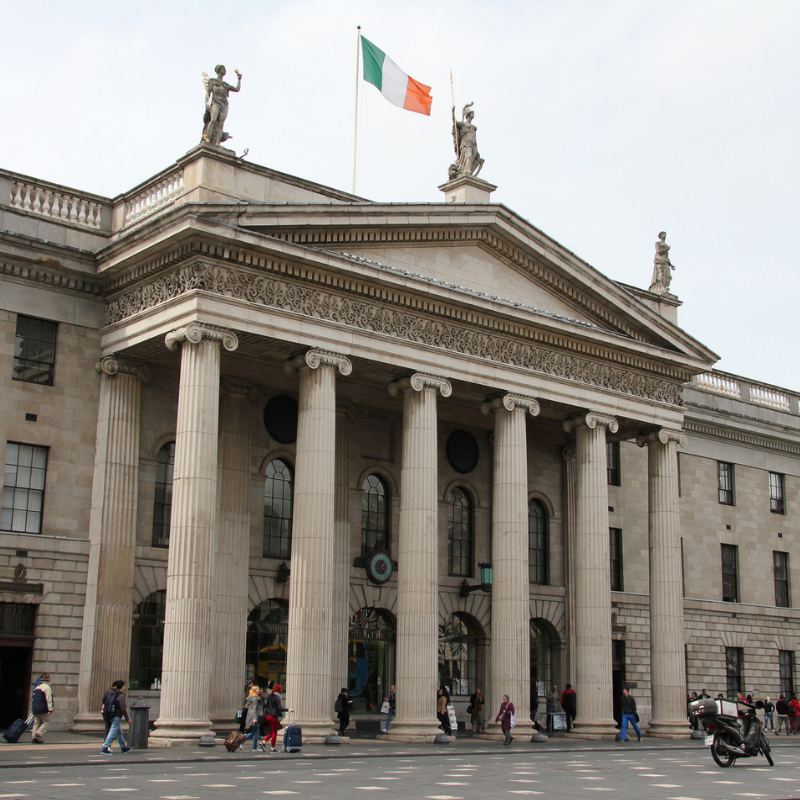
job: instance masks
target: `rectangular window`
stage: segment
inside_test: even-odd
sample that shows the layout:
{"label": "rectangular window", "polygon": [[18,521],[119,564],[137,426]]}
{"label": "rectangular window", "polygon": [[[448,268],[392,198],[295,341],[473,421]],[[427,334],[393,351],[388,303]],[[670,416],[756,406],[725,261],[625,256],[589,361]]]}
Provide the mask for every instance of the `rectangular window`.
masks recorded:
{"label": "rectangular window", "polygon": [[789,554],[785,552],[773,551],[774,571],[775,597],[776,606],[786,608],[790,607],[789,583]]}
{"label": "rectangular window", "polygon": [[45,385],[53,385],[57,323],[32,317],[18,315],[17,320],[12,379],[15,380]]}
{"label": "rectangular window", "polygon": [[794,693],[794,652],[790,651],[780,650],[779,656],[780,693],[787,699],[791,697]]}
{"label": "rectangular window", "polygon": [[722,462],[718,462],[718,502],[721,504],[734,505],[734,468],[733,464]]}
{"label": "rectangular window", "polygon": [[739,602],[738,585],[738,545],[721,544],[721,551],[722,575],[722,598],[723,602]]}
{"label": "rectangular window", "polygon": [[620,453],[620,442],[607,442],[606,446],[607,456],[607,485],[620,486],[621,484]]}
{"label": "rectangular window", "polygon": [[778,514],[785,514],[784,497],[784,474],[769,472],[769,478],[770,500],[770,512]]}
{"label": "rectangular window", "polygon": [[41,533],[42,515],[48,448],[11,442],[7,442],[2,503],[0,514],[0,530],[27,533]]}
{"label": "rectangular window", "polygon": [[610,540],[610,564],[611,586],[611,591],[623,591],[623,567],[622,544],[622,530],[618,528],[609,528]]}
{"label": "rectangular window", "polygon": [[726,666],[727,694],[729,698],[735,698],[737,693],[742,691],[743,648],[733,647],[726,647]]}

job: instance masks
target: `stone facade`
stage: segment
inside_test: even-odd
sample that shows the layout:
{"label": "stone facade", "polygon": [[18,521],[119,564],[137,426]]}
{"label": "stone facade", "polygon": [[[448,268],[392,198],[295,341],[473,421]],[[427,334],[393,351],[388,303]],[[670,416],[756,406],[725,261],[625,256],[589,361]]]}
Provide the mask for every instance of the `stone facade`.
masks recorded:
{"label": "stone facade", "polygon": [[[531,686],[572,683],[578,691],[578,736],[613,737],[616,697],[629,682],[651,735],[685,736],[685,690],[726,691],[735,678],[746,691],[778,695],[780,655],[799,649],[792,592],[800,478],[800,418],[797,395],[710,370],[717,356],[677,327],[675,303],[613,282],[512,212],[482,196],[434,204],[378,204],[235,159],[222,148],[201,146],[135,190],[110,200],[0,170],[0,393],[2,442],[48,448],[40,529],[0,531],[0,659],[25,674],[19,685],[0,685],[0,696],[14,696],[0,714],[22,715],[32,679],[47,669],[57,687],[54,726],[96,729],[101,691],[112,679],[129,677],[133,695],[148,697],[159,742],[189,741],[227,722],[240,700],[246,673],[287,683],[286,699],[313,740],[332,733],[334,695],[342,684],[358,690],[357,718],[375,714],[390,682],[398,685],[398,714],[391,736],[430,741],[436,733],[435,687],[447,683],[460,718],[476,685],[488,693],[490,715],[509,692],[521,718],[527,717]],[[19,319],[57,323],[53,385],[19,380]],[[738,546],[738,603],[722,602],[721,544]],[[772,550],[788,554],[789,605],[778,607]],[[609,528],[622,530],[621,586],[611,590]],[[718,461],[733,465],[733,506],[719,503]],[[785,514],[770,511],[770,472],[780,476]],[[607,450],[619,444],[619,485],[608,479]],[[165,463],[174,441],[171,512],[165,501]],[[27,474],[12,463],[4,509]],[[493,593],[479,590],[479,564],[493,564]],[[36,619],[23,631],[14,619],[36,605]],[[735,675],[726,669],[726,647],[742,656]],[[181,699],[186,679],[197,687],[190,708]],[[275,469],[292,479],[293,492],[281,492]]]}

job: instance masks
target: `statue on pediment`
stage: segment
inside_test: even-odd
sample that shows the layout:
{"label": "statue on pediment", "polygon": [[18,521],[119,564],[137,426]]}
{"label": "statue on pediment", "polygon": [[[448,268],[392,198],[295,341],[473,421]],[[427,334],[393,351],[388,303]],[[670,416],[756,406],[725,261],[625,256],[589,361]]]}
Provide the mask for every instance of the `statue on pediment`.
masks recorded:
{"label": "statue on pediment", "polygon": [[456,121],[455,105],[452,110],[453,120],[453,133],[454,145],[457,158],[449,168],[449,176],[450,180],[467,175],[477,177],[485,161],[480,157],[477,146],[477,127],[471,123],[475,115],[472,109],[474,103],[470,102],[462,108],[462,121]]}
{"label": "statue on pediment", "polygon": [[206,109],[204,115],[204,129],[202,139],[204,143],[218,145],[232,137],[222,129],[227,116],[229,103],[227,95],[231,92],[239,92],[241,87],[241,80],[242,76],[238,69],[234,70],[238,79],[235,87],[224,80],[226,73],[224,65],[215,66],[216,78],[208,78],[207,73],[203,73],[203,81],[206,91]]}
{"label": "statue on pediment", "polygon": [[658,240],[655,244],[656,253],[654,259],[654,263],[653,274],[649,291],[658,294],[665,294],[669,292],[670,285],[672,277],[671,272],[674,268],[670,261],[669,256],[670,246],[665,243],[666,233],[662,231],[658,235]]}

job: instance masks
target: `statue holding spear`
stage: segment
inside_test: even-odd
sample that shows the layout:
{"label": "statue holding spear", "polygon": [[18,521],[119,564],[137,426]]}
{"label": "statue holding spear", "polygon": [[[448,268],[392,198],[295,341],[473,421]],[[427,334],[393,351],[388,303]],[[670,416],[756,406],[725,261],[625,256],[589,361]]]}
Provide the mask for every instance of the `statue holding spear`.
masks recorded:
{"label": "statue holding spear", "polygon": [[448,172],[451,180],[466,175],[477,177],[484,163],[478,152],[476,135],[477,129],[472,123],[474,116],[472,101],[462,108],[462,121],[457,121],[455,111],[455,105],[452,75],[451,70],[451,92],[453,96],[452,114],[453,118],[453,135],[456,157],[456,161],[451,164]]}

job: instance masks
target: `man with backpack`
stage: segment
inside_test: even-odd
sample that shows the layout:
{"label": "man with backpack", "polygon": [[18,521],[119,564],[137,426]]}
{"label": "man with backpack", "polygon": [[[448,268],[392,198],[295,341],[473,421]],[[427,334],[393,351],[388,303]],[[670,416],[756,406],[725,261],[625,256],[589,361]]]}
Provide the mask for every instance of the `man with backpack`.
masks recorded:
{"label": "man with backpack", "polygon": [[122,754],[130,752],[132,748],[127,746],[121,728],[122,720],[130,721],[125,696],[125,681],[119,680],[112,683],[112,688],[104,699],[103,708],[103,717],[111,721],[100,753],[104,755],[112,755],[110,745],[116,737]]}
{"label": "man with backpack", "polygon": [[43,737],[48,728],[53,707],[53,694],[50,682],[51,678],[49,673],[42,673],[33,691],[31,709],[34,719],[32,734],[32,743],[43,744]]}

